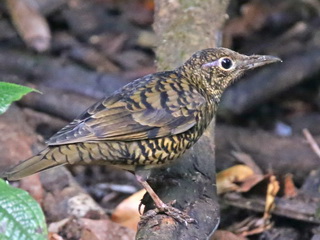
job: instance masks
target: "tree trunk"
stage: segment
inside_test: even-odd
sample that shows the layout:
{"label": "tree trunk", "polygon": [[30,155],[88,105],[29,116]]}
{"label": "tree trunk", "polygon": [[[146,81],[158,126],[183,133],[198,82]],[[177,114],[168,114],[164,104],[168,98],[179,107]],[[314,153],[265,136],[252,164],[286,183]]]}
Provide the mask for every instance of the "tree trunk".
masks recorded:
{"label": "tree trunk", "polygon": [[[214,135],[214,119],[209,128],[194,147],[181,157],[174,165],[167,168],[153,170],[150,179],[150,184],[162,200],[167,203],[176,200],[176,204],[173,206],[186,212],[198,222],[187,226],[177,222],[163,214],[159,214],[143,223],[140,224],[136,238],[140,240],[173,239],[208,239],[217,227],[219,223],[219,206],[216,193],[215,178]],[[217,36],[219,36],[219,30],[224,21],[226,8],[229,0],[163,0],[161,1],[156,1],[154,28],[159,40],[158,47],[156,51],[158,70],[165,70],[172,69],[180,65],[196,51],[206,48],[215,47],[217,44]],[[153,208],[153,204],[149,197],[145,196],[143,203],[146,204],[146,210]]]}

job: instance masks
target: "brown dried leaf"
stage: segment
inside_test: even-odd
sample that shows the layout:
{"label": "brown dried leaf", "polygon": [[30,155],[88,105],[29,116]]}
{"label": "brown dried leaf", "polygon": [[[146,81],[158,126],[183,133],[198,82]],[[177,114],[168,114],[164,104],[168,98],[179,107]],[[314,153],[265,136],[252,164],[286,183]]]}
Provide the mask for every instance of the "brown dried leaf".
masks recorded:
{"label": "brown dried leaf", "polygon": [[64,240],[61,236],[56,233],[49,232],[48,239],[49,240]]}
{"label": "brown dried leaf", "polygon": [[48,24],[45,18],[39,13],[38,9],[34,5],[30,4],[30,1],[22,0],[7,0],[8,9],[11,15],[12,20],[19,34],[28,46],[39,52],[47,51],[50,46],[51,35]]}
{"label": "brown dried leaf", "polygon": [[298,193],[294,183],[293,180],[293,175],[291,174],[287,174],[285,175],[284,184],[284,197],[288,198],[292,198],[297,196]]}
{"label": "brown dried leaf", "polygon": [[57,222],[53,222],[49,224],[51,225],[48,226],[48,231],[51,233],[58,233],[63,226],[71,219],[67,218],[64,218],[66,219],[63,219]]}
{"label": "brown dried leaf", "polygon": [[154,0],[144,0],[142,3],[145,8],[151,11],[154,11],[155,5]]}
{"label": "brown dried leaf", "polygon": [[229,168],[218,173],[217,176],[217,190],[218,194],[221,194],[229,191],[233,191],[239,189],[239,187],[236,183],[242,182],[249,177],[250,177],[254,175],[254,171],[249,167],[244,165],[236,165],[234,166]]}
{"label": "brown dried leaf", "polygon": [[[137,229],[138,223],[140,220],[140,214],[138,210],[139,205],[141,200],[146,192],[144,189],[137,192],[124,200],[117,206],[112,215],[111,218],[113,221],[136,231]],[[140,210],[143,211],[143,208]]]}
{"label": "brown dried leaf", "polygon": [[261,175],[257,175],[255,174],[253,175],[248,177],[241,182],[236,190],[238,192],[248,192],[250,190],[259,183],[267,177],[270,175],[264,175],[266,176]]}
{"label": "brown dried leaf", "polygon": [[43,201],[44,195],[44,190],[39,177],[39,174],[35,174],[22,179],[21,178],[20,184],[20,188],[21,188],[29,192],[32,197],[41,205]]}
{"label": "brown dried leaf", "polygon": [[233,225],[228,229],[240,236],[247,236],[257,234],[265,231],[271,228],[273,224],[270,221],[271,216],[271,212],[274,208],[275,204],[275,198],[279,190],[279,183],[274,175],[268,175],[262,176],[260,175],[261,179],[258,181],[260,182],[265,179],[269,179],[269,182],[267,187],[266,198],[265,209],[264,214],[262,218],[258,218],[252,217],[247,218],[241,222]]}
{"label": "brown dried leaf", "polygon": [[263,218],[266,219],[272,218],[271,217],[271,211],[274,209],[275,205],[275,198],[280,188],[279,185],[279,183],[274,175],[271,175],[267,189],[266,202],[265,206],[265,210]]}
{"label": "brown dried leaf", "polygon": [[130,1],[127,3],[126,14],[131,21],[137,24],[142,25],[148,25],[152,23],[153,22],[153,18],[154,2],[150,0],[144,0],[142,1]]}

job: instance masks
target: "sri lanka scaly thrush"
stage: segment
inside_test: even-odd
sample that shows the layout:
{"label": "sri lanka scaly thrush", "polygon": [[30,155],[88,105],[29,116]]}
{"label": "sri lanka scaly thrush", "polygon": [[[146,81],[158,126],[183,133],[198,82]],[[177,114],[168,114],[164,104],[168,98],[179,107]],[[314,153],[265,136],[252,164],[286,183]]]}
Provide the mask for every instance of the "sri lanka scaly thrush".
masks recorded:
{"label": "sri lanka scaly thrush", "polygon": [[214,48],[202,50],[197,52],[181,66],[171,71],[160,72],[148,75],[136,80],[120,89],[110,96],[94,104],[79,117],[62,129],[48,140],[48,147],[35,156],[24,161],[3,174],[2,177],[11,180],[16,180],[43,170],[60,165],[69,164],[102,164],[111,165],[137,173],[138,179],[146,189],[159,209],[164,210],[170,209],[177,214],[177,211],[171,207],[164,204],[154,192],[142,176],[148,176],[147,172],[152,168],[169,164],[180,156],[197,141],[209,124],[216,112],[219,101],[224,90],[247,70],[275,62],[280,61],[278,57],[256,55],[246,56],[225,48]]}

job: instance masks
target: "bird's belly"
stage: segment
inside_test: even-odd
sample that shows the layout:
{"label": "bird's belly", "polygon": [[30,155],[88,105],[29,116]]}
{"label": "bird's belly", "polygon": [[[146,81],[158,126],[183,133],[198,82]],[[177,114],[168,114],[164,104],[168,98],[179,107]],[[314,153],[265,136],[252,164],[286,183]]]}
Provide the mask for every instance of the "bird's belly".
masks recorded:
{"label": "bird's belly", "polygon": [[153,167],[165,165],[176,159],[184,153],[186,149],[192,145],[191,141],[184,136],[177,135],[163,138],[143,140],[142,141],[126,142],[106,142],[105,144],[109,151],[108,152],[110,156],[106,156],[106,160],[115,165],[122,165],[124,169],[129,165],[138,166]]}
{"label": "bird's belly", "polygon": [[110,165],[127,170],[132,170],[139,166],[144,166],[144,168],[148,168],[159,167],[168,164],[179,157],[189,148],[193,145],[194,141],[191,134],[182,134],[163,138],[162,138],[128,142],[122,141],[104,141],[83,143],[79,149],[83,152],[78,154],[80,162],[90,164],[103,164]]}

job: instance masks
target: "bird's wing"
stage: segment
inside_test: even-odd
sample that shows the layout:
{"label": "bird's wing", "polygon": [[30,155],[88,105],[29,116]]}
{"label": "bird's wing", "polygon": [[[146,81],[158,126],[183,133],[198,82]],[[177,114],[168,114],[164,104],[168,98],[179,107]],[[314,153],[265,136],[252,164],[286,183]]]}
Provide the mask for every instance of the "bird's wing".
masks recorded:
{"label": "bird's wing", "polygon": [[91,107],[83,114],[50,138],[47,143],[50,145],[56,145],[73,143],[86,141],[117,140],[124,141],[141,140],[149,138],[156,138],[178,134],[186,131],[195,125],[199,117],[199,112],[206,102],[204,97],[188,84],[181,82],[178,83],[171,79],[148,79],[148,81],[138,81],[126,86],[120,91],[109,97],[97,103]]}

